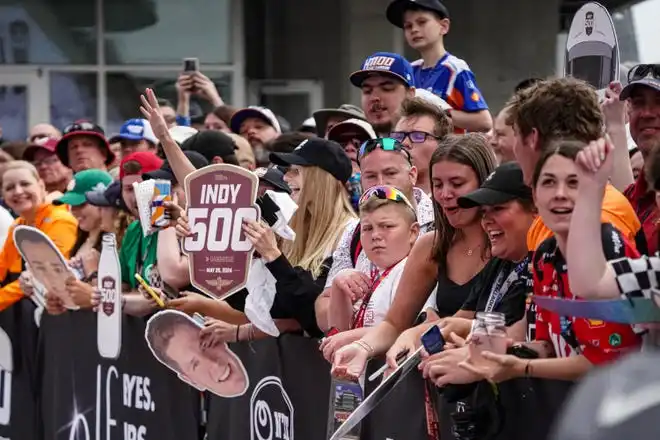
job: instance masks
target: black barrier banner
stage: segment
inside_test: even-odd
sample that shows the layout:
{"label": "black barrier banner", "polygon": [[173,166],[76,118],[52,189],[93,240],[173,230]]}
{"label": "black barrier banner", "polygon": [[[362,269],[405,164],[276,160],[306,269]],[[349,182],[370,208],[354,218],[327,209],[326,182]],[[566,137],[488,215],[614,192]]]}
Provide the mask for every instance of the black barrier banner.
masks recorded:
{"label": "black barrier banner", "polygon": [[318,352],[318,341],[294,335],[284,335],[277,339],[266,339],[250,343],[230,344],[230,348],[241,358],[250,378],[250,387],[243,397],[227,399],[214,396],[210,398],[207,429],[209,440],[325,440],[330,387],[329,365]]}
{"label": "black barrier banner", "polygon": [[35,319],[35,305],[30,299],[23,299],[4,311],[0,312],[0,440],[37,440],[39,420],[37,403],[38,374],[36,370],[37,358],[38,329]]}
{"label": "black barrier banner", "polygon": [[96,312],[76,311],[57,316],[44,315],[41,326],[40,356],[41,382],[41,404],[44,439],[53,440],[193,440],[199,438],[201,394],[181,381],[171,371],[154,359],[144,339],[145,323],[143,319],[123,316],[123,342],[120,357],[116,360],[100,358],[96,346]]}
{"label": "black barrier banner", "polygon": [[[425,406],[424,381],[420,373],[413,370],[391,392],[365,419],[362,423],[361,440],[406,440],[427,439]],[[373,359],[368,363],[366,376],[368,377],[384,365],[384,361],[380,359]],[[365,387],[366,395],[370,394],[378,385],[381,381],[377,380],[372,382],[366,382]]]}

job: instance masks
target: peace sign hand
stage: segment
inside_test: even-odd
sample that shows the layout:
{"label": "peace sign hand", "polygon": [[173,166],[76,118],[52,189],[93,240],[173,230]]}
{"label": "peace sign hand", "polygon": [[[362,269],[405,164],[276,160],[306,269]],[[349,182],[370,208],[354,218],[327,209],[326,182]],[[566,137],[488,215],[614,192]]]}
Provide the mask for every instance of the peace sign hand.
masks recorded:
{"label": "peace sign hand", "polygon": [[151,89],[147,87],[145,94],[141,95],[141,102],[140,111],[150,123],[153,131],[157,138],[162,142],[170,137],[167,123],[161,112],[155,92]]}

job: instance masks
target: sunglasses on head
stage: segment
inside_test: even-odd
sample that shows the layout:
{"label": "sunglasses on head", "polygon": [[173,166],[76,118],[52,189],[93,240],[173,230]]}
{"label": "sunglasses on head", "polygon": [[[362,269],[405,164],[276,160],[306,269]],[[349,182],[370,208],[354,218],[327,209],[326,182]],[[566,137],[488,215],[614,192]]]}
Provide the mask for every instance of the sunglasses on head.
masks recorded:
{"label": "sunglasses on head", "polygon": [[404,142],[406,138],[410,139],[411,143],[416,144],[423,143],[429,138],[436,140],[438,140],[438,137],[426,132],[420,131],[408,131],[410,132],[402,131],[396,131],[390,133],[390,137],[402,143]]}
{"label": "sunglasses on head", "polygon": [[90,131],[102,133],[102,131],[99,127],[94,124],[90,122],[83,121],[81,122],[76,122],[69,125],[64,128],[63,133],[65,135],[69,133],[81,131]]}
{"label": "sunglasses on head", "polygon": [[379,138],[368,140],[361,145],[358,155],[358,165],[361,158],[362,158],[367,154],[379,148],[385,151],[400,151],[404,153],[409,163],[412,165],[412,160],[410,154],[401,143],[397,140],[393,138]]}
{"label": "sunglasses on head", "polygon": [[651,76],[652,78],[660,80],[660,64],[640,64],[633,67],[628,73],[628,82],[638,81],[647,77]]}
{"label": "sunglasses on head", "polygon": [[392,186],[383,185],[381,186],[375,186],[366,190],[360,198],[358,204],[360,207],[373,198],[377,198],[383,200],[390,200],[399,203],[403,203],[416,215],[416,211],[406,196],[398,189]]}

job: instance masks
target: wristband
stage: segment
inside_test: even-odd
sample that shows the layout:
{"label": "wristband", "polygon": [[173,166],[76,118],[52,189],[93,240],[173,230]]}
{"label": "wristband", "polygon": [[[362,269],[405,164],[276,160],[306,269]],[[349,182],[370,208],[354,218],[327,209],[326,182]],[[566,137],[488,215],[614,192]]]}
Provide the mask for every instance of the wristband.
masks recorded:
{"label": "wristband", "polygon": [[239,333],[241,325],[240,324],[236,326],[236,335],[235,342],[239,342]]}

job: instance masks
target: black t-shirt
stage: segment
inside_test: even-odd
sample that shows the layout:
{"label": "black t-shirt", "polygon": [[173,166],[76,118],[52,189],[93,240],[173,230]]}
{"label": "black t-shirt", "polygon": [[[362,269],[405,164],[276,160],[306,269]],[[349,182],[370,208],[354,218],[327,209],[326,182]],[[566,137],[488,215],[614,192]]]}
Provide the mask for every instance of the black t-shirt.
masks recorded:
{"label": "black t-shirt", "polygon": [[[490,311],[504,313],[507,326],[513,325],[524,317],[527,297],[531,288],[529,266],[528,258],[519,263],[492,257],[479,274],[479,278],[473,287],[467,299],[460,309],[477,312],[486,311],[489,301],[493,302],[494,307]],[[497,300],[498,291],[501,298]]]}

